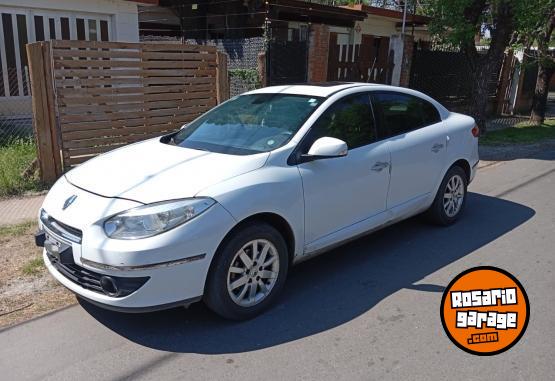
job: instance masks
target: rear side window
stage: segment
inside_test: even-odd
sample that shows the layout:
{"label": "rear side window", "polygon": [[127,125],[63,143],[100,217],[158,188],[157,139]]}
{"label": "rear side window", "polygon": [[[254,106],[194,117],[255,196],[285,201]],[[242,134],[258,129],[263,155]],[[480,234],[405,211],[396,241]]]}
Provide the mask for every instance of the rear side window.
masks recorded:
{"label": "rear side window", "polygon": [[377,140],[377,133],[373,117],[371,111],[369,93],[357,93],[340,99],[326,110],[314,124],[305,143],[308,149],[314,141],[321,137],[333,137],[345,141],[349,149],[360,147],[371,143]]}
{"label": "rear side window", "polygon": [[407,94],[394,92],[377,92],[372,94],[372,103],[374,107],[374,111],[379,121],[379,125],[378,129],[380,138],[385,138],[398,135],[404,133],[439,122],[441,119],[438,111],[434,105],[427,101],[418,97]]}

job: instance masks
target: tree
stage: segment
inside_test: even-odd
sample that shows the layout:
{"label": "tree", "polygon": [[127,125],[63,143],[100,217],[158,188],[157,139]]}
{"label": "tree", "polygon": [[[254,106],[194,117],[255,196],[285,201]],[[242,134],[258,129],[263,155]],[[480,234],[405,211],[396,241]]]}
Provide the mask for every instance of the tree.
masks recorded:
{"label": "tree", "polygon": [[553,56],[549,50],[553,36],[553,30],[555,26],[555,0],[536,0],[532,1],[519,3],[519,7],[518,11],[527,16],[519,18],[517,27],[519,36],[519,42],[526,47],[536,45],[537,49],[533,57],[538,66],[538,71],[531,113],[531,121],[537,124],[544,123],[547,101],[549,84],[552,76],[555,71],[555,61]]}
{"label": "tree", "polygon": [[[464,52],[468,64],[473,74],[470,113],[475,119],[482,133],[485,132],[488,88],[490,80],[500,68],[507,47],[515,29],[515,3],[523,0],[430,0],[423,9],[426,14],[432,16],[430,30],[440,41],[459,47]],[[478,51],[476,45],[476,37],[481,33],[490,35],[490,43],[485,51]]]}

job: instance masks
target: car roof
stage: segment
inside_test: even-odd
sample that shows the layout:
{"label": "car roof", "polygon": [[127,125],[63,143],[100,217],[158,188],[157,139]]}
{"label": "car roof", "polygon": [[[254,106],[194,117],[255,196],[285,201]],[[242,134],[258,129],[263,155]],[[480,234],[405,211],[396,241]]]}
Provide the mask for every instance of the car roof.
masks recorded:
{"label": "car roof", "polygon": [[354,88],[360,88],[361,90],[378,91],[394,91],[416,96],[424,99],[434,104],[440,113],[442,119],[444,119],[449,115],[449,111],[441,104],[427,95],[415,90],[403,87],[399,87],[388,85],[360,82],[325,82],[321,83],[308,83],[285,85],[265,87],[247,92],[244,94],[286,94],[303,95],[315,97],[322,97],[326,98],[343,91]]}
{"label": "car roof", "polygon": [[339,91],[355,87],[364,86],[377,86],[377,84],[349,82],[325,82],[321,83],[307,83],[286,85],[272,86],[258,89],[251,91],[245,94],[270,93],[277,93],[303,95],[321,97],[327,97]]}

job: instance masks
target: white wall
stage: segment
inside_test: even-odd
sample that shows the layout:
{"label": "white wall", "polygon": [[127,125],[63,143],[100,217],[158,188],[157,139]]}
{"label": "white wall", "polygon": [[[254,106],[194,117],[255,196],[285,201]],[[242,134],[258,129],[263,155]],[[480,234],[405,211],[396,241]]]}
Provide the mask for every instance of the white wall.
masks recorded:
{"label": "white wall", "polygon": [[379,17],[372,15],[368,15],[367,18],[362,21],[357,22],[361,29],[361,34],[367,34],[377,36],[386,36],[388,37],[396,33],[396,23],[398,20],[394,19],[390,19],[383,17]]}
{"label": "white wall", "polygon": [[87,13],[106,14],[111,16],[111,41],[139,42],[138,17],[138,4],[132,1],[116,0],[2,0],[0,6],[6,6],[12,8],[22,8],[42,10],[69,12]]}
{"label": "white wall", "polygon": [[[366,34],[377,36],[384,36],[389,37],[401,33],[401,28],[395,25],[400,21],[396,19],[372,15],[368,15],[366,19],[362,21],[357,21],[356,24],[360,26],[360,33],[355,34],[355,42],[356,44],[360,43],[361,35]],[[417,41],[421,40],[428,41],[430,40],[430,35],[426,27],[419,26],[415,28],[414,35],[414,40]],[[412,27],[407,25],[405,33],[408,34],[412,34]]]}

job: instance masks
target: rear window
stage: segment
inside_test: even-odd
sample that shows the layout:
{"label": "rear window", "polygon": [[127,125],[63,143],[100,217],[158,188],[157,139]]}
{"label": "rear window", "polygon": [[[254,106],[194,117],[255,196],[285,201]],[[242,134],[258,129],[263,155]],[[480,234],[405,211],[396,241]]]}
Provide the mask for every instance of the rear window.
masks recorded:
{"label": "rear window", "polygon": [[441,118],[437,109],[433,104],[421,98],[407,94],[394,92],[377,92],[372,94],[372,103],[379,120],[379,133],[381,138],[384,138],[401,134],[439,122]]}

